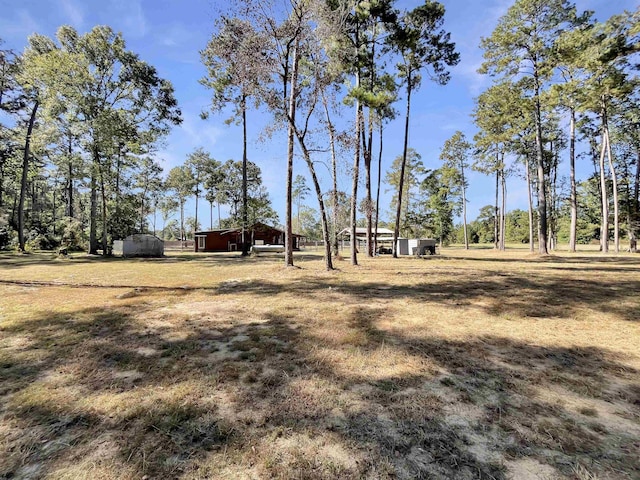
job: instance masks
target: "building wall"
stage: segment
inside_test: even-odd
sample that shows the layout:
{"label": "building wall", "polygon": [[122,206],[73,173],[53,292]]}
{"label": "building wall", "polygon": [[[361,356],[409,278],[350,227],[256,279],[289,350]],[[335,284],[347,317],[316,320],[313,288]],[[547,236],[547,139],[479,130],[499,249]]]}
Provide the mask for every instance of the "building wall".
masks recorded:
{"label": "building wall", "polygon": [[151,235],[140,234],[130,236],[121,241],[114,241],[114,254],[119,256],[130,257],[135,257],[139,256],[146,257],[161,257],[164,253],[164,242],[156,237]]}
{"label": "building wall", "polygon": [[[198,248],[198,241],[196,237],[195,248],[195,252],[223,252],[230,251],[230,244],[235,244],[237,250],[241,250],[241,233],[228,233],[213,231],[215,232],[202,232],[205,236],[205,249]],[[265,228],[256,228],[253,232],[249,230],[246,234],[246,240],[251,246],[260,241],[268,245],[284,245],[284,234],[277,229]],[[299,247],[299,238],[294,236],[293,243],[293,248],[297,250]]]}

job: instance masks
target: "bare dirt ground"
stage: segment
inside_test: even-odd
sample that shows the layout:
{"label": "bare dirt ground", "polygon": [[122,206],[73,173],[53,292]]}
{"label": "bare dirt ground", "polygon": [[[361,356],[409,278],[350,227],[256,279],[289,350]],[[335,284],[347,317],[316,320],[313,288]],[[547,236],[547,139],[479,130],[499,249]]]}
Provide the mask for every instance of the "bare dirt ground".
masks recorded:
{"label": "bare dirt ground", "polygon": [[337,261],[337,272],[323,272],[321,259],[313,254],[299,254],[296,269],[285,269],[277,255],[243,259],[234,256],[177,254],[158,260],[101,259],[84,256],[60,259],[44,254],[0,254],[0,478],[104,479],[231,478],[331,479],[335,478],[534,479],[640,479],[640,256],[587,253],[538,257],[522,251],[503,252],[444,249],[442,255],[425,259],[361,258],[361,267]]}

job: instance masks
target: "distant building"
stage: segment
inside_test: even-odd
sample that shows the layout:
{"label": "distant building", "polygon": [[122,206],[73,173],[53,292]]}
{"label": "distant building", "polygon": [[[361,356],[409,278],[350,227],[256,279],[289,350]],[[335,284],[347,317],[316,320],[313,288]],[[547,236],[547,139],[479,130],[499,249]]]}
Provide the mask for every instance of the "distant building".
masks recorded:
{"label": "distant building", "polygon": [[113,253],[115,256],[130,257],[162,257],[164,254],[164,241],[155,236],[147,234],[135,234],[127,237],[123,240],[115,240],[113,243]]}
{"label": "distant building", "polygon": [[[242,250],[242,228],[232,228],[230,229],[221,229],[201,231],[195,232],[195,252],[219,252],[238,251]],[[245,233],[245,239],[249,246],[258,245],[284,245],[285,235],[284,231],[259,222],[248,227]],[[293,234],[293,250],[299,250],[301,235]]]}
{"label": "distant building", "polygon": [[[376,235],[376,229],[372,227],[372,239],[376,238],[376,243],[378,247],[378,253],[391,253],[391,247],[393,243],[393,230],[381,227],[378,227],[377,232],[377,238]],[[358,248],[363,247],[366,243],[367,231],[366,227],[356,227],[356,239]],[[350,240],[351,234],[350,228],[346,228],[339,232],[339,236],[343,241],[343,248],[345,238]]]}

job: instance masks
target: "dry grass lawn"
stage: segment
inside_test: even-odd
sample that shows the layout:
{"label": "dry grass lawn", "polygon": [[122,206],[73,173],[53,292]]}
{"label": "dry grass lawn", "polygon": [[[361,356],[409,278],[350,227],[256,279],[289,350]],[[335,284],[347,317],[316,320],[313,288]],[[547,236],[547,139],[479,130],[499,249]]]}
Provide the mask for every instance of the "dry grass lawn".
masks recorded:
{"label": "dry grass lawn", "polygon": [[154,260],[101,259],[82,256],[60,259],[44,254],[0,254],[0,478],[103,479],[247,479],[422,478],[445,479],[639,479],[640,471],[640,255],[558,254],[543,258],[518,250],[500,254],[492,251],[445,249],[442,255],[423,259],[362,258],[359,268],[340,261],[336,272],[324,272],[320,256],[302,254],[295,259],[299,268],[285,269],[278,255],[244,259],[226,255],[176,255]]}

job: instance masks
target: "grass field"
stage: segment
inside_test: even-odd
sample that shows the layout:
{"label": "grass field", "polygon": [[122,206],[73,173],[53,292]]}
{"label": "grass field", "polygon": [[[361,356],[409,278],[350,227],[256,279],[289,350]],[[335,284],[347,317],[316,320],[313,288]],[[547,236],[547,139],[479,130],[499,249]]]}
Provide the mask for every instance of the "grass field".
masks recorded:
{"label": "grass field", "polygon": [[336,272],[323,271],[321,257],[314,253],[298,254],[295,268],[285,269],[279,256],[241,257],[176,253],[162,259],[100,259],[81,255],[58,259],[48,254],[0,254],[0,478],[103,479],[235,478],[330,479],[336,478],[533,479],[640,479],[640,255],[599,255],[597,251],[536,257],[525,251],[462,250],[450,248],[433,258],[361,258],[361,267],[338,260]]}

